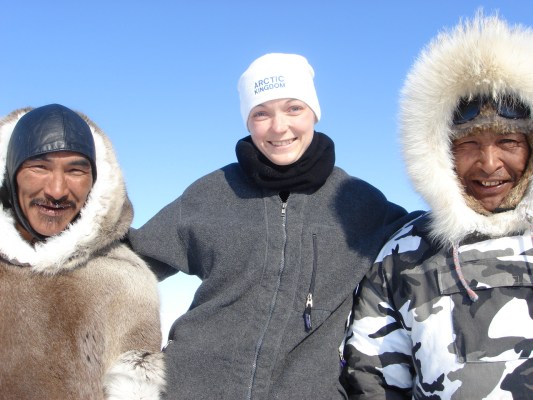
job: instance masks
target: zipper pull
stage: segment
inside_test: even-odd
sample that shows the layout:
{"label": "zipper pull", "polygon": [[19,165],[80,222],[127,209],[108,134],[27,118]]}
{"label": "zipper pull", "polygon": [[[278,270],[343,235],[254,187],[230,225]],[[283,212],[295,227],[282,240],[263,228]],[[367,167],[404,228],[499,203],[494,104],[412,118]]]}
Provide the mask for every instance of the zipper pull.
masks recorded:
{"label": "zipper pull", "polygon": [[311,313],[313,305],[312,293],[309,293],[307,296],[304,314],[304,322],[306,331],[308,332],[310,331],[312,327],[311,318]]}

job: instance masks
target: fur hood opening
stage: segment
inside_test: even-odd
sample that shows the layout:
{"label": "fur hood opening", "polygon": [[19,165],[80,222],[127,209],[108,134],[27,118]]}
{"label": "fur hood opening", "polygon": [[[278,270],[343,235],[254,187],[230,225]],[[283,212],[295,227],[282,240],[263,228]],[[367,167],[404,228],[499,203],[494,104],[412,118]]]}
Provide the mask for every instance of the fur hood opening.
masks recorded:
{"label": "fur hood opening", "polygon": [[[30,267],[37,272],[52,274],[71,269],[85,262],[95,253],[126,235],[133,218],[133,209],[127,196],[124,181],[111,143],[105,134],[85,115],[78,113],[89,125],[94,138],[96,154],[96,165],[98,177],[93,186],[86,203],[82,209],[78,218],[59,234],[38,242],[33,246],[21,237],[16,228],[13,210],[3,205],[0,209],[0,230],[2,234],[0,245],[0,256],[12,263]],[[3,189],[5,185],[5,176],[7,149],[12,132],[18,120],[33,108],[28,107],[14,111],[0,121],[0,169],[2,173],[0,185]]]}
{"label": "fur hood opening", "polygon": [[[519,190],[521,198],[513,209],[498,213],[479,212],[466,195],[454,170],[454,161],[451,148],[453,138],[452,121],[454,111],[461,98],[471,98],[478,95],[490,97],[496,100],[507,95],[516,97],[531,109],[533,108],[533,30],[519,25],[511,26],[497,16],[485,16],[480,11],[473,19],[460,22],[457,26],[436,36],[421,53],[408,75],[402,90],[400,118],[403,154],[409,175],[414,186],[432,210],[431,234],[439,243],[450,247],[473,233],[497,237],[524,231],[529,228],[532,219],[531,154],[528,169],[524,175],[528,177]],[[531,147],[533,131],[527,137]]]}

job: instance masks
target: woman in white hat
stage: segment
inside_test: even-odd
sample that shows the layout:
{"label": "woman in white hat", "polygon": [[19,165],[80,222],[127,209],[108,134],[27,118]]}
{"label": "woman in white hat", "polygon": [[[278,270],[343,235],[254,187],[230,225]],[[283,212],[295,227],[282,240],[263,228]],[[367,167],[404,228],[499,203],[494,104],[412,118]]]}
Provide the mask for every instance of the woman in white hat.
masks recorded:
{"label": "woman in white hat", "polygon": [[213,172],[194,183],[180,197],[163,209],[141,228],[130,232],[130,240],[135,251],[162,265],[160,279],[179,271],[199,276],[202,280],[189,311],[174,323],[166,351],[168,399],[321,399],[344,398],[344,393],[338,379],[339,363],[338,345],[343,337],[345,319],[350,309],[354,285],[361,279],[383,242],[400,223],[406,211],[386,200],[382,193],[364,181],[351,177],[335,166],[334,144],[329,137],[313,129],[321,114],[313,81],[314,71],[303,56],[291,54],[267,54],[254,61],[240,78],[238,85],[242,116],[250,135],[239,141],[235,147],[238,161]]}

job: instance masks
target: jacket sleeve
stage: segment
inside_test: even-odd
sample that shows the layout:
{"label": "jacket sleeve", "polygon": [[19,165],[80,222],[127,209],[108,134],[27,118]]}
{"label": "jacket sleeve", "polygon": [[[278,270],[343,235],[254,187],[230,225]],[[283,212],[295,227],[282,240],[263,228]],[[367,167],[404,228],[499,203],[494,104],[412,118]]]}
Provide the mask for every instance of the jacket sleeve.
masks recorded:
{"label": "jacket sleeve", "polygon": [[99,278],[106,280],[105,288],[111,287],[115,290],[102,289],[102,302],[110,306],[101,311],[101,323],[105,328],[105,346],[101,360],[105,369],[104,382],[105,400],[158,400],[165,388],[165,370],[163,353],[160,351],[162,340],[160,325],[159,302],[156,278],[144,263],[125,246],[119,246],[106,258],[102,258],[100,262],[107,264]]}
{"label": "jacket sleeve", "polygon": [[[345,362],[341,374],[341,380],[350,399],[410,399],[413,378],[411,360],[411,340],[400,312],[396,310],[392,300],[391,291],[384,278],[383,262],[376,262],[355,291],[353,307],[349,320],[344,343],[343,357]],[[383,261],[391,262],[390,258]]]}
{"label": "jacket sleeve", "polygon": [[128,234],[127,241],[133,250],[144,259],[160,281],[180,271],[190,273],[187,262],[186,253],[186,246],[179,235],[179,226],[181,214],[181,197],[174,201],[162,209],[141,227],[138,229],[130,228]]}

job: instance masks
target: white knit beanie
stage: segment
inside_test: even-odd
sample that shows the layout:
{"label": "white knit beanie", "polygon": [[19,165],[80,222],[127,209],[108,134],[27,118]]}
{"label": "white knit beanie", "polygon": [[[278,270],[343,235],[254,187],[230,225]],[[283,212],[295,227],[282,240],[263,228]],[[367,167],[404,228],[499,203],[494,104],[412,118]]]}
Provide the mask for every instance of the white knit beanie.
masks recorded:
{"label": "white knit beanie", "polygon": [[248,68],[241,76],[238,83],[241,115],[246,126],[250,112],[255,106],[271,100],[286,98],[292,98],[300,100],[306,103],[314,113],[318,122],[321,115],[319,103],[313,81],[314,71],[305,57],[294,54],[272,53],[262,56],[253,61]]}

